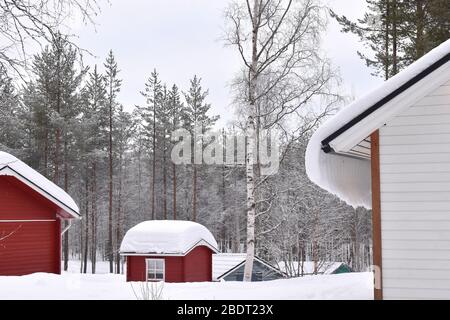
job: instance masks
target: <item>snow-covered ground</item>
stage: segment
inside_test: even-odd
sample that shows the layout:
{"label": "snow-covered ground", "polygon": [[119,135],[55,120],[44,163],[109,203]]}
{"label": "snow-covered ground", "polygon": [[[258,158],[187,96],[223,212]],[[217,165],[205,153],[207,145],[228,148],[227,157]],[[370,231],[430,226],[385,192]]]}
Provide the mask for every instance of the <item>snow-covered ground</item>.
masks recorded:
{"label": "snow-covered ground", "polygon": [[[258,300],[295,299],[373,299],[373,277],[371,273],[350,273],[338,275],[311,276],[300,278],[251,283],[235,282],[164,284],[162,295],[162,299],[169,300],[187,300],[191,299],[208,300],[225,300],[230,299],[237,300],[254,299]],[[0,300],[13,299],[66,299],[70,300],[85,299],[96,299],[101,300],[118,299],[135,300],[141,297],[140,293],[142,284],[138,283],[126,283],[124,275],[100,274],[79,274],[74,264],[69,272],[59,275],[45,274],[41,273],[20,277],[0,277]],[[99,263],[99,272],[107,272],[107,264]]]}

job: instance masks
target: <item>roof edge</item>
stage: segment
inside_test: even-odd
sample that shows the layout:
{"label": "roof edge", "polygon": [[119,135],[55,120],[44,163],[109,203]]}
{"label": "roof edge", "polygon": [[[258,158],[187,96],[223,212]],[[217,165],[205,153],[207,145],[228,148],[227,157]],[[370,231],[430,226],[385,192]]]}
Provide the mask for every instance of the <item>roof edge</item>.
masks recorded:
{"label": "roof edge", "polygon": [[0,168],[0,174],[4,169],[9,169],[13,174],[12,176],[23,182],[31,188],[38,192],[42,194],[42,196],[46,198],[50,201],[54,203],[59,207],[66,212],[71,216],[76,219],[81,219],[80,213],[61,201],[50,193],[39,186],[12,168],[8,164]]}
{"label": "roof edge", "polygon": [[398,88],[373,105],[363,112],[346,123],[337,130],[321,141],[322,146],[322,150],[326,153],[334,153],[334,149],[330,145],[331,141],[332,141],[352,127],[377,110],[393,99],[397,96],[411,87],[423,79],[427,76],[435,71],[445,64],[450,61],[450,53],[447,53],[446,55],[409,80]]}
{"label": "roof edge", "polygon": [[160,253],[152,252],[143,253],[139,252],[120,252],[118,253],[122,256],[183,256],[183,257],[187,255],[193,250],[197,247],[201,246],[205,246],[211,250],[215,254],[219,253],[219,251],[216,247],[212,245],[207,241],[203,239],[202,239],[198,241],[193,245],[183,252]]}
{"label": "roof edge", "polygon": [[[268,262],[256,256],[254,256],[254,262],[255,260],[265,265],[274,271],[278,273],[283,275],[283,277],[287,277],[288,276],[287,273],[284,272],[278,268],[274,266]],[[217,277],[217,280],[219,280],[225,277],[239,268],[244,264],[245,264],[245,258],[244,260],[233,267],[221,275]]]}

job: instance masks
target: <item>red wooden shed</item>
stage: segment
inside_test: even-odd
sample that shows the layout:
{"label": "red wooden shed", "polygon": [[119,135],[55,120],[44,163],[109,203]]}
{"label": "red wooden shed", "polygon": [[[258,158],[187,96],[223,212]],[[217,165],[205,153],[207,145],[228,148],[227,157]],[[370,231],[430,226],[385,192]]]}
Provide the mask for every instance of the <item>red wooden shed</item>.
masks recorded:
{"label": "red wooden shed", "polygon": [[217,242],[207,228],[200,224],[188,221],[158,220],[141,222],[127,232],[122,242],[120,251],[122,256],[126,257],[127,265],[127,281],[154,281],[177,282],[199,282],[212,281],[212,254],[217,253]]}
{"label": "red wooden shed", "polygon": [[61,270],[61,233],[67,230],[61,230],[62,221],[79,218],[79,209],[71,197],[60,188],[24,163],[8,153],[0,152],[0,276],[17,276],[40,272],[60,274]]}

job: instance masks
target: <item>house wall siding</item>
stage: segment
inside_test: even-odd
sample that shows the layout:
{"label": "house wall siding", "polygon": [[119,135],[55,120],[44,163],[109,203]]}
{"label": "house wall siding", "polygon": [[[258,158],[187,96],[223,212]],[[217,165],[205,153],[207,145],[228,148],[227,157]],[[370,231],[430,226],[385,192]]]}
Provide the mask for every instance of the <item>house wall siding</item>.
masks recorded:
{"label": "house wall siding", "polygon": [[171,257],[163,256],[127,256],[127,281],[134,281],[139,282],[146,281],[146,259],[165,259],[165,282],[184,282],[184,257],[170,256]]}
{"label": "house wall siding", "polygon": [[381,228],[382,232],[383,299],[450,299],[450,81],[436,90],[394,118],[380,129]]}
{"label": "house wall siding", "polygon": [[55,210],[49,202],[14,178],[7,176],[0,176],[0,239],[0,276],[19,276],[39,272],[54,273],[59,274],[61,270],[61,239],[60,235],[61,231],[60,221],[56,216]]}
{"label": "house wall siding", "polygon": [[165,259],[165,282],[199,282],[212,281],[212,250],[205,246],[199,246],[195,248],[185,256],[127,256],[127,281],[146,281],[146,259]]}
{"label": "house wall siding", "polygon": [[184,265],[184,270],[185,276],[184,278],[185,282],[212,282],[212,250],[205,246],[199,246],[195,248],[185,256]]}

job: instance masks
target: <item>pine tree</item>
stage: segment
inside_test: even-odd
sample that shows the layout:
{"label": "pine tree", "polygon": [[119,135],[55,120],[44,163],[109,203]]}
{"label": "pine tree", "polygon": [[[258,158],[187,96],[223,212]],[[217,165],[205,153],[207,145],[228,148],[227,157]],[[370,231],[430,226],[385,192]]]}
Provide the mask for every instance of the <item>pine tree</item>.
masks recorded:
{"label": "pine tree", "polygon": [[20,102],[20,98],[14,86],[13,81],[6,73],[6,71],[0,66],[0,128],[5,128],[0,130],[0,148],[5,151],[17,155],[15,156],[23,157],[25,156],[24,151],[27,146],[26,135],[26,111]]}
{"label": "pine tree", "polygon": [[152,170],[151,177],[151,207],[150,216],[153,221],[156,217],[155,204],[156,172],[157,142],[157,109],[161,103],[162,95],[162,87],[161,82],[159,79],[159,75],[155,69],[145,85],[145,89],[141,93],[146,99],[146,105],[143,107],[139,107],[139,112],[142,119],[145,138],[148,145],[148,149],[152,156],[151,166]]}
{"label": "pine tree", "polygon": [[114,121],[117,105],[117,94],[120,92],[122,79],[121,81],[118,77],[119,69],[112,50],[110,50],[108,56],[104,65],[105,69],[105,76],[107,92],[108,118],[108,159],[109,157],[108,166],[108,186],[109,190],[108,199],[108,236],[107,249],[106,249],[109,262],[110,273],[113,273],[114,254],[113,249],[113,178],[114,174],[113,167],[113,139]]}
{"label": "pine tree", "polygon": [[[193,154],[194,157],[192,165],[193,174],[192,175],[192,221],[197,221],[198,181],[198,171],[197,162],[201,161],[196,154],[195,150],[198,148],[203,148],[203,140],[202,135],[212,128],[212,127],[219,118],[218,116],[209,116],[208,112],[212,106],[205,101],[209,93],[208,90],[203,91],[201,84],[201,79],[195,76],[190,82],[190,90],[184,94],[186,102],[186,106],[183,118],[184,118],[184,128],[189,130],[193,139],[194,150]],[[200,133],[200,137],[196,136]]]}
{"label": "pine tree", "polygon": [[116,266],[115,270],[118,275],[121,271],[121,261],[119,252],[120,248],[120,244],[122,240],[125,216],[124,207],[124,196],[123,192],[125,159],[126,153],[129,149],[130,145],[130,141],[133,137],[134,125],[135,127],[133,116],[129,113],[124,111],[123,106],[119,104],[116,117],[115,117],[117,125],[114,132],[117,154],[118,161],[117,165],[118,169],[117,176],[117,190],[116,221],[115,234],[116,238],[115,255]]}
{"label": "pine tree", "polygon": [[[69,158],[75,156],[74,153],[70,153],[70,147],[74,142],[74,134],[77,124],[77,117],[80,113],[80,96],[79,92],[82,80],[87,69],[78,70],[76,66],[78,57],[77,52],[63,37],[57,36],[51,46],[46,47],[43,52],[35,56],[32,69],[33,79],[27,83],[23,93],[24,104],[29,111],[29,115],[24,118],[28,121],[33,141],[30,145],[31,163],[36,167],[46,176],[62,187],[65,191],[69,191]],[[68,270],[69,233],[65,232],[63,240],[64,269]]]}
{"label": "pine tree", "polygon": [[350,21],[347,17],[339,15],[332,11],[330,15],[341,24],[343,32],[350,32],[356,34],[373,55],[371,56],[359,51],[357,52],[360,58],[364,60],[367,66],[374,69],[374,75],[380,76],[381,74],[386,80],[400,71],[403,63],[400,51],[400,44],[405,37],[404,16],[402,12],[403,5],[401,0],[366,0],[368,6],[368,10],[364,15],[364,17],[356,22]]}
{"label": "pine tree", "polygon": [[90,246],[90,254],[92,266],[92,273],[95,273],[96,269],[97,246],[98,240],[98,200],[97,196],[98,192],[98,171],[101,160],[105,158],[105,152],[108,139],[108,121],[107,117],[108,113],[107,95],[106,82],[104,76],[98,73],[97,66],[95,66],[94,71],[89,74],[89,78],[83,92],[84,100],[83,116],[82,120],[84,133],[82,138],[84,146],[84,154],[86,173],[86,218],[85,235],[86,239],[84,251],[85,265],[88,254],[89,244]]}
{"label": "pine tree", "polygon": [[[169,115],[170,119],[169,120],[170,124],[171,132],[172,133],[181,127],[184,113],[184,105],[181,101],[180,93],[178,87],[174,84],[168,94]],[[177,220],[177,171],[176,164],[172,162],[172,214],[173,220]]]}
{"label": "pine tree", "polygon": [[404,12],[404,17],[406,24],[405,28],[409,41],[405,43],[404,48],[407,61],[411,63],[418,59],[437,46],[450,38],[450,2],[446,0],[412,0],[403,2]]}
{"label": "pine tree", "polygon": [[368,9],[363,18],[356,22],[350,21],[347,17],[339,15],[332,11],[330,15],[341,24],[343,32],[350,32],[356,34],[373,55],[369,55],[359,52],[357,53],[366,63],[370,67],[375,70],[374,75],[383,75],[386,80],[391,77],[440,44],[450,38],[450,3],[446,0],[366,0]]}
{"label": "pine tree", "polygon": [[170,146],[169,141],[170,141],[171,127],[172,124],[170,120],[171,113],[169,97],[168,91],[166,85],[163,85],[160,103],[157,109],[157,127],[159,139],[159,148],[161,152],[162,156],[162,162],[163,190],[163,205],[162,212],[164,221],[168,219],[168,211],[167,204],[168,200],[167,183],[167,179],[168,171],[167,173],[168,151]]}

